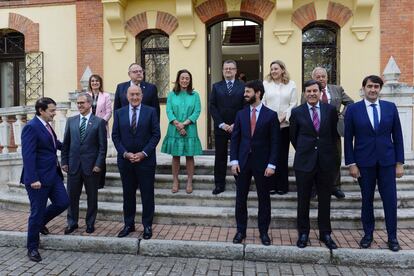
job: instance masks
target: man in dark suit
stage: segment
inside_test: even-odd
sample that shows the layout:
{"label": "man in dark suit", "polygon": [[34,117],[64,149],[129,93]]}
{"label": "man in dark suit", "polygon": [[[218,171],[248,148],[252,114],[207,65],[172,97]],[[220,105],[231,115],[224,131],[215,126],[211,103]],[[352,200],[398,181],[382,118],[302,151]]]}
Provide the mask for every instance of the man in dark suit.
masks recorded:
{"label": "man in dark suit", "polygon": [[[316,67],[312,72],[312,78],[320,82],[322,86],[321,97],[321,101],[324,103],[328,103],[332,105],[336,108],[338,115],[338,120],[337,129],[339,135],[337,139],[338,161],[337,159],[338,173],[336,179],[332,188],[332,193],[336,198],[340,199],[345,197],[345,195],[341,189],[341,171],[340,173],[342,150],[341,139],[344,135],[344,117],[346,113],[347,107],[354,102],[351,98],[347,95],[342,87],[337,85],[327,84],[328,80],[328,75],[326,69],[321,67]],[[341,112],[341,105],[345,106]]]}
{"label": "man in dark suit", "polygon": [[67,215],[67,226],[63,232],[68,235],[78,228],[79,200],[84,183],[87,196],[86,232],[90,234],[95,230],[94,226],[97,213],[98,201],[98,189],[100,178],[100,174],[105,163],[107,147],[107,142],[106,121],[92,114],[92,106],[93,98],[87,93],[80,93],[77,98],[77,106],[80,114],[69,118],[67,121],[61,157],[62,162],[62,170],[68,173],[67,182],[67,188],[70,200],[70,204]]}
{"label": "man in dark suit", "polygon": [[131,80],[118,84],[116,89],[114,103],[114,111],[129,104],[127,98],[127,89],[131,86],[135,85],[140,87],[142,91],[143,95],[142,103],[146,105],[151,106],[156,109],[156,113],[159,119],[160,117],[160,109],[158,95],[157,87],[150,83],[144,81],[144,72],[141,66],[136,63],[132,63],[128,69],[128,75]]}
{"label": "man in dark suit", "polygon": [[379,94],[383,85],[383,80],[378,76],[372,75],[365,78],[362,83],[362,89],[364,93],[364,99],[350,106],[345,116],[345,164],[349,166],[350,175],[358,180],[361,189],[362,201],[361,219],[364,231],[364,236],[359,243],[362,248],[369,248],[372,242],[375,223],[373,204],[376,183],[382,199],[388,236],[388,246],[391,251],[398,251],[400,247],[396,236],[397,226],[397,212],[396,177],[402,177],[404,172],[403,168],[404,156],[403,138],[399,116],[395,103],[379,100]]}
{"label": "man in dark suit", "polygon": [[337,246],[331,237],[330,208],[331,196],[331,188],[338,169],[336,163],[338,153],[336,149],[337,133],[337,123],[338,117],[335,107],[329,104],[320,102],[321,90],[322,88],[320,83],[314,80],[310,80],[304,83],[304,96],[307,102],[293,109],[290,118],[290,136],[291,142],[296,151],[293,165],[295,172],[297,188],[297,224],[299,237],[296,245],[300,248],[306,247],[309,239],[310,224],[309,217],[310,200],[312,191],[312,186],[315,185],[318,197],[318,226],[320,235],[319,238],[329,249],[336,249]]}
{"label": "man in dark suit", "polygon": [[[56,112],[56,104],[53,99],[44,97],[37,100],[35,105],[36,115],[23,129],[21,137],[22,145],[23,169],[20,182],[24,184],[27,191],[30,202],[30,215],[28,221],[28,235],[27,240],[28,256],[30,260],[37,262],[41,261],[42,259],[38,251],[39,243],[39,232],[45,235],[49,233],[46,224],[65,210],[69,204],[69,200],[63,182],[63,177],[56,153],[56,152],[62,148],[62,143],[57,138],[49,123],[52,122]],[[48,199],[50,199],[51,205],[47,206]]]}
{"label": "man in dark suit", "polygon": [[262,81],[257,80],[246,83],[244,97],[246,101],[249,105],[237,113],[232,134],[231,143],[231,151],[230,156],[232,173],[236,176],[236,204],[235,213],[237,225],[237,232],[233,239],[233,243],[241,243],[246,236],[247,222],[248,215],[247,210],[247,199],[252,176],[254,176],[257,192],[259,205],[258,210],[258,225],[260,234],[260,238],[263,245],[270,245],[271,241],[268,235],[268,230],[271,218],[270,185],[270,177],[275,173],[278,148],[280,136],[279,122],[277,113],[264,106],[261,102],[264,92]]}
{"label": "man in dark suit", "polygon": [[124,237],[135,230],[136,200],[136,191],[139,186],[142,205],[142,223],[144,227],[143,239],[150,239],[152,235],[152,225],[154,213],[154,185],[156,162],[156,147],[160,139],[160,126],[156,111],[153,107],[147,106],[142,103],[143,94],[141,88],[137,86],[130,86],[127,91],[128,105],[115,111],[112,138],[118,153],[117,162],[121,177],[123,192],[124,228],[119,232],[118,237]]}
{"label": "man in dark suit", "polygon": [[214,173],[215,187],[212,193],[216,195],[222,193],[225,189],[225,181],[227,169],[228,155],[228,143],[231,138],[231,134],[233,130],[236,113],[243,108],[244,100],[244,84],[240,81],[235,79],[237,71],[237,66],[235,60],[228,60],[223,63],[223,72],[224,80],[213,84],[212,90],[210,96],[209,104],[210,112],[214,122],[215,148],[215,156]]}

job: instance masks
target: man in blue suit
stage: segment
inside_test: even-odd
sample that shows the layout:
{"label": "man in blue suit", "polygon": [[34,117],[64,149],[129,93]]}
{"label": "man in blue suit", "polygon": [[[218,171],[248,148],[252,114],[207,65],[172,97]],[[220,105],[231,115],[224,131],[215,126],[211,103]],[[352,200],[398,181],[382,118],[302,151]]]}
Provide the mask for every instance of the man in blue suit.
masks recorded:
{"label": "man in blue suit", "polygon": [[[28,221],[27,254],[30,260],[37,262],[41,261],[42,259],[38,251],[39,243],[39,233],[47,235],[49,232],[45,225],[65,210],[69,204],[68,196],[63,183],[63,177],[56,153],[56,152],[62,148],[62,143],[58,141],[56,135],[50,125],[56,113],[56,104],[53,99],[44,97],[37,100],[35,105],[36,115],[23,129],[21,137],[22,145],[23,169],[20,182],[24,184],[27,191],[30,202],[30,215]],[[51,205],[47,206],[48,199],[50,199]]]}
{"label": "man in blue suit", "polygon": [[230,156],[232,173],[237,176],[236,185],[236,202],[235,213],[237,225],[237,232],[233,239],[233,243],[241,243],[246,236],[247,222],[248,217],[247,208],[247,199],[252,176],[254,176],[257,192],[259,204],[258,213],[258,226],[262,244],[267,246],[272,243],[268,235],[268,230],[271,218],[270,185],[270,176],[274,175],[277,166],[276,162],[280,136],[279,129],[279,122],[277,113],[264,106],[261,102],[264,92],[262,81],[256,80],[246,83],[244,96],[245,100],[249,105],[237,113],[232,134]]}
{"label": "man in blue suit", "polygon": [[139,186],[140,189],[142,208],[142,223],[144,227],[143,239],[150,239],[152,235],[152,225],[154,213],[154,185],[156,162],[156,147],[160,139],[160,126],[156,111],[153,107],[147,106],[142,103],[143,94],[141,88],[137,86],[130,86],[127,91],[127,99],[130,104],[115,111],[112,138],[118,153],[117,162],[121,177],[123,192],[123,199],[124,225],[123,229],[119,232],[118,237],[124,237],[135,230],[136,200],[136,191]]}
{"label": "man in blue suit", "polygon": [[77,106],[80,114],[69,118],[67,121],[61,156],[62,170],[68,173],[67,180],[67,187],[70,200],[70,205],[67,215],[67,221],[68,225],[63,232],[68,235],[78,228],[79,200],[82,190],[84,184],[87,197],[86,232],[90,234],[94,232],[94,228],[98,207],[98,189],[101,171],[105,164],[107,148],[107,142],[106,121],[92,114],[92,108],[93,98],[87,93],[80,93],[77,98]]}
{"label": "man in blue suit", "polygon": [[130,86],[138,86],[141,88],[143,95],[142,103],[146,105],[151,106],[156,109],[156,113],[159,119],[160,117],[160,109],[158,95],[157,87],[150,83],[144,81],[144,71],[140,65],[136,63],[132,63],[128,69],[128,75],[131,80],[118,84],[116,89],[114,103],[114,112],[120,108],[128,105],[127,91]]}
{"label": "man in blue suit", "polygon": [[228,143],[231,138],[231,134],[233,130],[236,113],[243,108],[244,102],[244,84],[240,81],[235,79],[237,71],[237,66],[235,60],[226,60],[223,64],[223,74],[224,80],[218,82],[213,84],[211,92],[209,96],[209,104],[210,112],[214,122],[215,150],[214,176],[215,186],[212,192],[215,195],[219,194],[225,191],[228,156]]}
{"label": "man in blue suit", "polygon": [[360,242],[361,248],[369,248],[373,240],[373,234],[375,223],[373,204],[375,188],[377,184],[383,202],[389,249],[397,252],[400,248],[397,238],[397,210],[396,177],[402,177],[403,173],[404,154],[403,139],[399,116],[395,104],[387,101],[379,100],[379,94],[384,83],[379,76],[370,75],[363,79],[362,86],[364,94],[364,99],[354,104],[350,105],[345,116],[345,134],[344,138],[345,154],[345,164],[349,166],[350,175],[358,180],[361,190],[362,201],[361,218],[364,231],[364,235]]}

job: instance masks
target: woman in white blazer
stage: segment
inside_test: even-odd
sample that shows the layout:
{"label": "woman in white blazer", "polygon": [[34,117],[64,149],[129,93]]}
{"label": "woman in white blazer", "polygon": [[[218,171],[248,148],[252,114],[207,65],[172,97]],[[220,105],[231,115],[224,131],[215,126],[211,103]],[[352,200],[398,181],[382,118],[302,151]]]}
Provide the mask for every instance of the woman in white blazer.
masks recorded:
{"label": "woman in white blazer", "polygon": [[270,71],[263,83],[265,91],[262,101],[264,105],[278,113],[280,125],[280,145],[276,172],[270,191],[272,195],[276,193],[281,195],[285,194],[289,191],[288,172],[289,141],[289,120],[292,109],[297,106],[297,101],[296,84],[290,78],[284,62],[277,60],[270,63]]}

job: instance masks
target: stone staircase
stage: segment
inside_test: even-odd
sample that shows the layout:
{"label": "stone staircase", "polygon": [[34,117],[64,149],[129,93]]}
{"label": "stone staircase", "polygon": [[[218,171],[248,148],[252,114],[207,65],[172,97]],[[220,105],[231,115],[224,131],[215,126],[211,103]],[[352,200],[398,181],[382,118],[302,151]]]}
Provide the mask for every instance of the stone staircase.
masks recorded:
{"label": "stone staircase", "polygon": [[[189,195],[185,193],[185,186],[186,182],[184,158],[183,157],[180,175],[181,185],[180,191],[175,194],[171,193],[172,178],[171,173],[171,159],[169,155],[159,154],[155,186],[155,198],[156,206],[155,223],[185,225],[224,226],[235,227],[234,207],[235,203],[235,181],[228,170],[226,192],[216,196],[211,193],[214,186],[213,172],[214,156],[204,156],[196,157],[196,166],[194,180],[194,192]],[[341,200],[332,197],[331,211],[332,227],[336,229],[361,229],[360,212],[361,200],[358,183],[348,176],[347,168],[342,167],[342,189],[346,194],[346,198]],[[122,221],[122,192],[120,176],[117,169],[115,158],[107,158],[107,179],[105,188],[99,191],[99,204],[98,219],[105,219],[117,221]],[[271,195],[272,205],[272,213],[271,228],[295,228],[296,222],[296,191],[295,180],[292,169],[289,176],[290,185],[290,192],[286,195]],[[411,228],[414,224],[414,162],[405,166],[406,175],[402,178],[397,180],[399,228]],[[10,181],[0,193],[0,207],[12,210],[29,210],[27,195],[23,186]],[[252,185],[248,203],[249,213],[249,226],[257,228],[257,197],[254,184]],[[377,192],[374,203],[377,222],[377,228],[385,228],[381,200]],[[311,222],[315,228],[317,213],[317,200],[312,200],[311,205]],[[139,223],[141,214],[140,195],[138,190],[137,195],[137,213],[136,222]],[[86,207],[85,197],[83,194],[80,205],[81,217],[85,215]]]}

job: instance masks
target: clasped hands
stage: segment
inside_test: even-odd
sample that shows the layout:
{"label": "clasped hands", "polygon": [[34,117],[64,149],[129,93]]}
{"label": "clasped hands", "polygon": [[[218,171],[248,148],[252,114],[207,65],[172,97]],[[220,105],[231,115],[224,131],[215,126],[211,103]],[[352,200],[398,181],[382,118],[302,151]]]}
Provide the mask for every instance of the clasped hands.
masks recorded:
{"label": "clasped hands", "polygon": [[232,133],[234,124],[230,125],[224,123],[222,127],[222,129],[228,133]]}
{"label": "clasped hands", "polygon": [[127,152],[126,154],[125,152],[124,158],[128,160],[132,163],[137,163],[141,161],[145,158],[145,156],[143,152],[139,152],[135,153]]}
{"label": "clasped hands", "polygon": [[[101,172],[101,170],[98,166],[94,166],[92,172],[97,173]],[[61,168],[63,171],[67,173],[69,169],[68,166],[69,165],[62,165]]]}
{"label": "clasped hands", "polygon": [[[275,174],[275,170],[271,168],[267,167],[264,173],[265,178],[266,177],[269,177]],[[239,165],[232,165],[231,170],[233,175],[237,176],[240,172],[240,168]]]}
{"label": "clasped hands", "polygon": [[173,123],[177,130],[181,136],[186,136],[187,134],[186,129],[185,131],[185,127],[189,124],[186,124],[188,120],[186,120],[186,121],[182,123],[176,120],[175,119]]}

